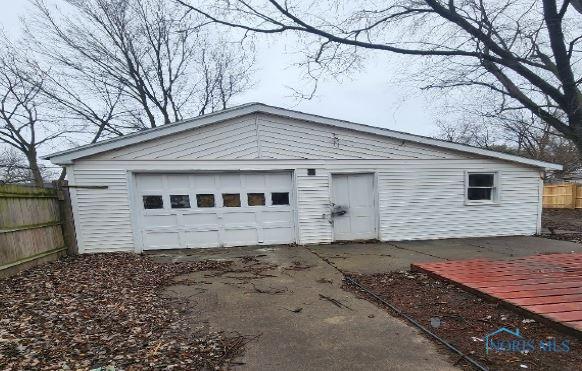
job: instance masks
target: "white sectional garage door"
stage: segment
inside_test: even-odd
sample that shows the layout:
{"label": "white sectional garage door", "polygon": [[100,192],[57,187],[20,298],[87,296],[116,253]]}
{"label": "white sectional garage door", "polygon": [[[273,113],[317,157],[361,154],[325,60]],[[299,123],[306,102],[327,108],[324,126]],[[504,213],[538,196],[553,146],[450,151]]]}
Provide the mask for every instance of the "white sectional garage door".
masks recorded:
{"label": "white sectional garage door", "polygon": [[234,172],[228,173],[168,174],[138,174],[136,178],[137,208],[137,227],[143,250],[182,248],[236,246],[263,244],[283,244],[295,242],[292,182],[292,174],[288,172]]}

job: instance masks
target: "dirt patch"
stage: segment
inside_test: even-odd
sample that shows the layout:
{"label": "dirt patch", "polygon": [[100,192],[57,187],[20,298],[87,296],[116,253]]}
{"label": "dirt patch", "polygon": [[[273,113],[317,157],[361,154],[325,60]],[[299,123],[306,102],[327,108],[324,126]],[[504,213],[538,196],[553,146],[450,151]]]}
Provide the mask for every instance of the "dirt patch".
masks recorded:
{"label": "dirt patch", "polygon": [[266,272],[268,272],[277,269],[278,265],[263,262],[252,256],[247,256],[240,259],[241,264],[231,264],[226,267],[218,269],[211,273],[205,274],[205,278],[218,277],[222,277],[239,280],[241,284],[248,283],[254,280],[259,279],[276,277],[277,276]]}
{"label": "dirt patch", "polygon": [[[553,329],[542,323],[536,322],[514,311],[488,301],[454,286],[419,273],[403,272],[388,273],[367,275],[352,274],[351,277],[387,301],[399,308],[438,335],[474,359],[491,369],[500,370],[549,370],[553,369],[568,370],[582,370],[582,355],[580,341]],[[512,330],[518,328],[523,336],[528,339],[551,341],[555,339],[559,342],[569,340],[570,352],[549,352],[538,349],[527,352],[499,352],[491,351],[486,355],[484,336],[502,327],[506,327]],[[381,306],[377,301],[364,292],[346,284],[344,288]],[[456,357],[453,362],[466,369],[472,369],[469,363]],[[441,345],[443,352],[451,353]]]}
{"label": "dirt patch", "polygon": [[190,328],[184,320],[189,309],[185,302],[164,297],[161,293],[163,287],[172,284],[175,277],[197,271],[227,269],[232,262],[205,261],[169,264],[154,262],[150,257],[131,254],[110,253],[78,256],[31,269],[13,277],[0,281],[0,365],[6,370],[35,369],[90,369],[111,366],[128,370],[139,369],[213,369],[227,366],[232,359],[240,355],[244,348],[245,338],[234,334],[210,333]]}
{"label": "dirt patch", "polygon": [[578,243],[582,243],[582,232],[580,233],[571,233],[549,234],[542,234],[541,237],[558,240],[573,242]]}
{"label": "dirt patch", "polygon": [[542,215],[542,225],[544,228],[576,232],[582,232],[582,209],[544,209]]}

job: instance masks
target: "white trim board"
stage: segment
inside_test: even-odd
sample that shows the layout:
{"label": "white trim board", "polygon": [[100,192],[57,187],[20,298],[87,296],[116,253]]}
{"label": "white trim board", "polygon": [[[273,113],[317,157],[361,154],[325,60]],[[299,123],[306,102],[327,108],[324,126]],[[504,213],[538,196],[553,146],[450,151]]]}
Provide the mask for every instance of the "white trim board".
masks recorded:
{"label": "white trim board", "polygon": [[113,150],[127,146],[155,139],[236,118],[247,115],[260,113],[300,120],[317,124],[368,133],[429,146],[473,154],[486,157],[499,159],[545,169],[558,170],[562,169],[561,165],[483,149],[470,146],[392,130],[335,119],[267,105],[260,103],[249,103],[194,118],[134,133],[121,137],[79,147],[41,157],[58,165],[65,165],[72,164],[74,160]]}

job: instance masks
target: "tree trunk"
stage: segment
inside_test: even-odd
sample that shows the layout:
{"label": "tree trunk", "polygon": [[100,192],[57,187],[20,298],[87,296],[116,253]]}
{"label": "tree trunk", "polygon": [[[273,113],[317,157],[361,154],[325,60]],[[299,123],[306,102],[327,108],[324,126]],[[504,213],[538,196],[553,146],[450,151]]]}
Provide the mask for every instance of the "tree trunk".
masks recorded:
{"label": "tree trunk", "polygon": [[33,182],[37,187],[44,187],[44,181],[38,163],[37,155],[35,149],[33,149],[26,154]]}

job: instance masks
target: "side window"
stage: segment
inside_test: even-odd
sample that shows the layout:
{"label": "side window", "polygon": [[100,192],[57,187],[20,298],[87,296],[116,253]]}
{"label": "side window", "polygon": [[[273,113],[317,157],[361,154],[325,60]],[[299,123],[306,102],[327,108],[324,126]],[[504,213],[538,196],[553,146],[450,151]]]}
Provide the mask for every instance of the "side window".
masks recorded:
{"label": "side window", "polygon": [[226,207],[241,207],[240,194],[228,193],[230,194],[224,193],[226,194],[222,194],[223,202],[223,206]]}
{"label": "side window", "polygon": [[170,195],[170,198],[171,208],[176,209],[186,208],[190,208],[190,202],[189,195]]}
{"label": "side window", "polygon": [[271,194],[272,205],[289,205],[289,193],[287,192],[275,192]]}
{"label": "side window", "polygon": [[145,195],[142,197],[143,201],[144,209],[163,209],[164,205],[163,204],[163,199],[161,195]]}
{"label": "side window", "polygon": [[249,193],[247,194],[248,206],[264,206],[265,204],[265,194],[263,193]]}
{"label": "side window", "polygon": [[197,206],[200,208],[210,208],[215,207],[215,199],[214,194],[197,194],[196,196],[197,202]]}
{"label": "side window", "polygon": [[468,201],[494,201],[498,199],[497,182],[497,173],[467,173],[467,191],[466,193]]}

